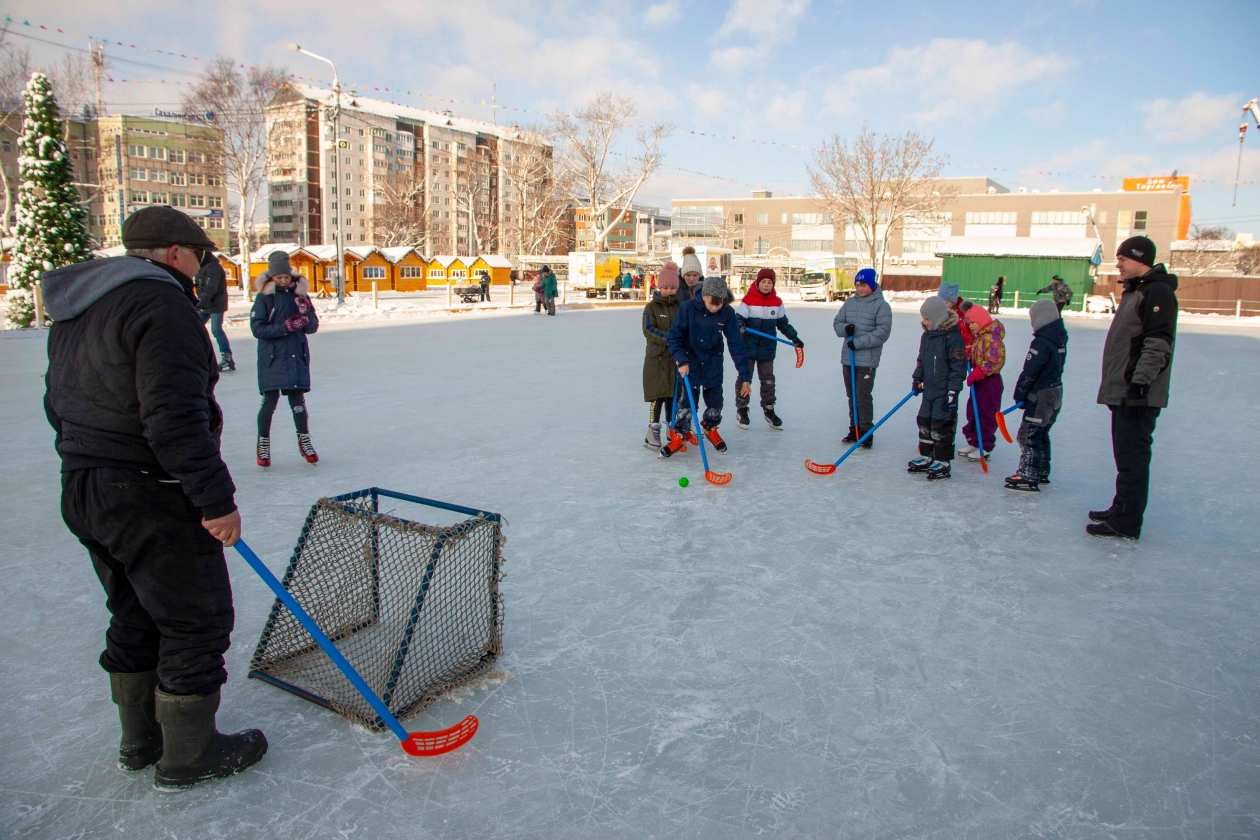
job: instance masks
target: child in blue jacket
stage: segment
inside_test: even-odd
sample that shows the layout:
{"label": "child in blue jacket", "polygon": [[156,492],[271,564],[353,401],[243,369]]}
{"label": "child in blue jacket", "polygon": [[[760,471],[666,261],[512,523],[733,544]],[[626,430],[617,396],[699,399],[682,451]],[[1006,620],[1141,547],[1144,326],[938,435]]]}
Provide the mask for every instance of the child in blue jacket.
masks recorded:
{"label": "child in blue jacket", "polygon": [[307,292],[307,281],[300,276],[294,278],[287,254],[281,250],[270,254],[267,271],[258,278],[262,286],[251,311],[250,321],[251,331],[257,339],[257,372],[260,392],[263,398],[258,417],[257,463],[263,467],[270,467],[270,433],[272,418],[281,394],[287,397],[293,414],[300,452],[310,464],[319,461],[309,435],[309,420],[303,395],[311,388],[309,347],[306,335],[316,333],[320,322]]}
{"label": "child in blue jacket", "polygon": [[[751,366],[746,352],[735,312],[728,303],[729,289],[721,277],[711,276],[704,279],[700,297],[684,302],[680,307],[667,336],[667,344],[678,369],[679,377],[688,376],[692,391],[691,400],[698,406],[703,392],[705,409],[701,425],[707,438],[717,451],[725,452],[728,448],[717,430],[722,418],[723,335],[729,343],[731,355],[739,375],[737,389],[745,398],[751,393]],[[691,403],[683,399],[676,413],[674,429],[684,436],[691,431]],[[671,436],[671,440],[661,447],[661,455],[668,458],[682,447],[683,437]]]}
{"label": "child in blue jacket", "polygon": [[1022,452],[1017,472],[1004,480],[1006,489],[1027,492],[1039,492],[1039,484],[1049,482],[1051,448],[1049,434],[1062,406],[1063,396],[1062,377],[1066,356],[1068,336],[1055,301],[1044,298],[1034,303],[1028,314],[1034,331],[1031,346],[1014,391],[1014,401],[1024,403],[1023,418],[1017,437]]}

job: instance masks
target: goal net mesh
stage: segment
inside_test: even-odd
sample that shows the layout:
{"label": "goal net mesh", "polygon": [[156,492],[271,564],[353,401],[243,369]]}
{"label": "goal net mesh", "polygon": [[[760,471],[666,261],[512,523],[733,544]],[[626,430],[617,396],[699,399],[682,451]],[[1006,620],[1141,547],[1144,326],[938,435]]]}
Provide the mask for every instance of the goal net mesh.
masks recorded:
{"label": "goal net mesh", "polygon": [[[491,667],[502,651],[503,606],[498,587],[502,576],[503,519],[498,515],[373,488],[332,498],[321,498],[310,510],[282,583],[399,720],[418,715],[444,691],[477,678]],[[376,732],[386,728],[384,722],[278,598],[273,606],[252,659],[249,676],[267,681],[326,707]],[[451,526],[428,525],[380,512],[382,496],[474,515]]]}

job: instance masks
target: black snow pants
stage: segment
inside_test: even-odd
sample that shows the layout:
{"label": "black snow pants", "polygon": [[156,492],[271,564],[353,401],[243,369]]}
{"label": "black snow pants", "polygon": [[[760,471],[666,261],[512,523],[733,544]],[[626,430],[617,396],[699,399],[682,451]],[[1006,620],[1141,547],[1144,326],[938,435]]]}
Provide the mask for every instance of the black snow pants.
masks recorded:
{"label": "black snow pants", "polygon": [[67,526],[87,549],[104,590],[111,618],[99,664],[110,673],[135,673],[157,669],[162,690],[175,695],[203,695],[215,692],[227,679],[224,661],[234,623],[232,592],[222,544],[201,526],[201,515],[175,481],[164,481],[141,471],[117,468],[92,468],[63,473],[62,514]]}
{"label": "black snow pants", "polygon": [[714,387],[703,388],[693,380],[691,401],[687,401],[686,384],[680,384],[681,397],[675,416],[674,427],[679,433],[686,433],[692,429],[691,417],[692,419],[691,403],[694,402],[698,411],[702,393],[705,407],[700,424],[707,429],[719,426],[722,419],[723,395],[721,381]]}
{"label": "black snow pants", "polygon": [[[775,359],[760,359],[753,362],[759,379],[760,387],[760,404],[763,410],[773,408],[776,402],[775,379],[773,367]],[[746,408],[750,405],[751,393],[747,397],[740,395],[740,389],[743,383],[737,376],[736,387],[736,408]]]}
{"label": "black snow pants", "polygon": [[948,407],[947,397],[943,395],[934,399],[923,398],[917,419],[919,434],[919,452],[921,456],[944,462],[952,461],[955,454],[955,439],[957,428],[957,403],[952,410]]}
{"label": "black snow pants", "polygon": [[1051,387],[1027,396],[1021,425],[1017,434],[1017,441],[1022,450],[1017,473],[1023,478],[1037,482],[1048,480],[1051,466],[1051,444],[1049,434],[1062,406],[1062,387]]}
{"label": "black snow pants", "polygon": [[1112,506],[1113,513],[1108,523],[1118,532],[1136,538],[1140,535],[1149,493],[1150,463],[1152,457],[1153,435],[1160,409],[1156,408],[1128,409],[1112,405],[1111,427],[1114,459],[1117,470],[1116,488]]}
{"label": "black snow pants", "polygon": [[873,412],[873,388],[877,368],[860,366],[856,367],[857,384],[857,404],[858,418],[853,417],[853,369],[846,365],[842,364],[846,397],[847,411],[851,425],[859,427],[863,432],[870,429],[874,423]]}

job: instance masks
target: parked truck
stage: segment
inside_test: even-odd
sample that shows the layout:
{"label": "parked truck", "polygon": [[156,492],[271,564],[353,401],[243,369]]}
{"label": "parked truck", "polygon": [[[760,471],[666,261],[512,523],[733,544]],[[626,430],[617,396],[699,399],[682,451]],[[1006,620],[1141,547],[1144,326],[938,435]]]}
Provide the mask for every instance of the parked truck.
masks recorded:
{"label": "parked truck", "polygon": [[810,258],[805,259],[805,272],[799,287],[801,301],[831,302],[845,299],[854,293],[852,277],[863,266],[859,258],[832,255],[828,257]]}

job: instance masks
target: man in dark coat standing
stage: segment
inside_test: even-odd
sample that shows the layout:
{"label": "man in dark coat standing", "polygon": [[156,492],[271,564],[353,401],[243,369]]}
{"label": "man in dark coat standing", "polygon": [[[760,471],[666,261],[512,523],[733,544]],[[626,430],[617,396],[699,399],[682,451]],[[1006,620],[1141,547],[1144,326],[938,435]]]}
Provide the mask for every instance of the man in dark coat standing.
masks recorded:
{"label": "man in dark coat standing", "polygon": [[206,251],[205,256],[194,278],[198,303],[198,310],[203,324],[209,323],[210,331],[216,342],[220,353],[219,371],[224,372],[236,370],[229,341],[223,328],[224,317],[228,307],[226,275],[216,256],[210,251]]}
{"label": "man in dark coat standing", "polygon": [[1139,539],[1148,498],[1154,428],[1161,409],[1168,405],[1178,312],[1177,277],[1167,272],[1163,264],[1155,265],[1156,245],[1146,236],[1136,236],[1124,241],[1117,250],[1117,266],[1125,291],[1105,339],[1101,382],[1096,402],[1110,408],[1113,451],[1117,472],[1113,504],[1105,511],[1090,511],[1087,532],[1095,536]]}
{"label": "man in dark coat standing", "polygon": [[220,454],[222,415],[213,393],[219,374],[212,347],[197,312],[192,276],[214,244],[188,216],[170,207],[148,207],[128,216],[121,234],[128,256],[78,263],[43,275],[45,307],[54,321],[49,335],[45,406],[62,462],[62,514],[67,525],[88,551],[107,598],[111,618],[100,663],[109,674],[112,697],[119,708],[122,733],[118,766],[135,772],[157,763],[155,786],[173,791],[244,770],[261,759],[268,745],[260,730],[221,735],[214,726],[234,617],[231,588],[223,548],[238,541],[242,521],[234,501],[234,485]]}

